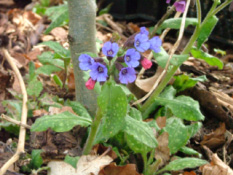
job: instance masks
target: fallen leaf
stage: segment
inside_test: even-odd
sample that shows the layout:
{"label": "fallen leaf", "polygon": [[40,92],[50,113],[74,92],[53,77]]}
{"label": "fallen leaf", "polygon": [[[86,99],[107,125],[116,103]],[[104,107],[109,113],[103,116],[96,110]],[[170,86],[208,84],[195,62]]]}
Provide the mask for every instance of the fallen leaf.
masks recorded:
{"label": "fallen leaf", "polygon": [[[108,148],[109,150],[109,147],[106,147],[101,144],[99,144],[95,145],[92,149],[92,153],[96,155],[100,155],[104,153]],[[117,158],[117,156],[115,152],[111,149],[107,152],[106,156],[107,155],[110,156],[113,160]]]}
{"label": "fallen leaf", "polygon": [[49,114],[51,115],[58,114],[63,112],[68,111],[72,113],[77,115],[73,110],[71,107],[67,106],[63,106],[62,108],[53,107],[49,107]]}
{"label": "fallen leaf", "polygon": [[61,27],[58,27],[54,28],[50,33],[57,39],[55,40],[61,41],[65,41],[66,40],[68,35],[68,31],[67,31],[63,28]]}
{"label": "fallen leaf", "polygon": [[30,61],[32,60],[36,60],[38,55],[41,55],[41,52],[39,48],[37,48],[33,50],[27,54],[24,54],[24,57]]}
{"label": "fallen leaf", "polygon": [[166,126],[166,117],[158,117],[156,120],[156,122],[160,129],[161,129]]}
{"label": "fallen leaf", "polygon": [[114,163],[112,163],[107,166],[106,166],[100,171],[98,175],[140,175],[136,170],[136,165],[134,164],[128,164],[124,166],[118,166]]}
{"label": "fallen leaf", "polygon": [[163,70],[163,68],[159,67],[158,68],[158,69],[155,74],[155,75],[149,78],[145,79],[137,79],[135,82],[136,85],[141,89],[146,92],[150,92],[150,91],[152,88],[157,79],[160,75]]}
{"label": "fallen leaf", "polygon": [[195,175],[197,174],[193,171],[189,172],[186,171],[182,174],[185,175]]}
{"label": "fallen leaf", "polygon": [[168,146],[169,134],[167,132],[163,132],[162,134],[157,137],[158,145],[158,147],[156,147],[155,152],[155,156],[156,160],[161,159],[162,161],[160,165],[161,166],[165,165],[166,163],[170,158],[170,151]]}
{"label": "fallen leaf", "polygon": [[43,116],[48,114],[48,112],[44,109],[38,109],[33,111],[33,115],[34,117],[37,116]]}
{"label": "fallen leaf", "polygon": [[200,169],[202,173],[202,175],[233,175],[233,170],[220,159],[217,155],[218,154],[213,154],[212,156],[212,160],[210,164],[207,164],[200,167]]}
{"label": "fallen leaf", "polygon": [[204,136],[204,137],[200,144],[202,145],[206,145],[208,147],[212,149],[215,148],[219,147],[219,146],[224,144],[225,142],[225,131],[226,133],[225,123],[221,123],[219,128],[218,128],[213,132]]}
{"label": "fallen leaf", "polygon": [[26,11],[23,13],[23,17],[27,19],[34,25],[36,25],[37,24],[39,20],[41,20],[42,17],[37,14],[32,12],[33,11]]}
{"label": "fallen leaf", "polygon": [[68,76],[68,86],[69,90],[75,90],[75,79],[73,71],[70,71],[69,75]]}

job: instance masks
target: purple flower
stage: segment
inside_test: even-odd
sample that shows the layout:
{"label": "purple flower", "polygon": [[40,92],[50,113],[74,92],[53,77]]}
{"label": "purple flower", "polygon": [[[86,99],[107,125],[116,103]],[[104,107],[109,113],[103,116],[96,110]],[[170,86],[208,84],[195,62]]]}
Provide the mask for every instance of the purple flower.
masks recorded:
{"label": "purple flower", "polygon": [[186,4],[186,0],[181,0],[179,1],[174,3],[175,8],[176,6],[176,11],[181,12],[183,13],[185,10]]}
{"label": "purple flower", "polygon": [[108,71],[106,66],[102,64],[97,62],[96,64],[95,62],[91,68],[90,77],[93,78],[91,79],[99,82],[103,82],[106,81],[106,80],[108,76],[107,71],[108,73]]}
{"label": "purple flower", "polygon": [[127,50],[125,55],[124,58],[126,64],[130,67],[137,67],[139,64],[140,57],[140,53],[138,52],[133,48]]}
{"label": "purple flower", "polygon": [[91,69],[91,67],[95,61],[94,60],[93,58],[86,54],[81,54],[79,57],[79,63],[80,61],[79,65],[80,69],[86,71],[90,69]]}
{"label": "purple flower", "polygon": [[148,36],[149,35],[149,31],[145,28],[147,27],[141,27],[140,29],[140,33],[143,34],[144,34]]}
{"label": "purple flower", "polygon": [[134,45],[136,49],[140,52],[144,52],[149,49],[150,45],[150,44],[148,40],[148,36],[144,34],[139,33],[139,35],[138,33],[135,37]]}
{"label": "purple flower", "polygon": [[169,4],[171,0],[166,0],[166,4],[167,2]]}
{"label": "purple flower", "polygon": [[119,47],[117,43],[112,43],[109,41],[105,43],[102,49],[103,54],[109,57],[115,57],[119,49]]}
{"label": "purple flower", "polygon": [[127,67],[126,68],[122,68],[120,72],[119,73],[119,79],[122,84],[126,84],[134,82],[136,79],[136,73],[134,69],[135,68]]}
{"label": "purple flower", "polygon": [[155,53],[159,53],[161,50],[161,48],[160,48],[162,44],[162,43],[161,39],[157,36],[153,37],[153,38],[149,40],[150,44],[150,49],[154,51]]}

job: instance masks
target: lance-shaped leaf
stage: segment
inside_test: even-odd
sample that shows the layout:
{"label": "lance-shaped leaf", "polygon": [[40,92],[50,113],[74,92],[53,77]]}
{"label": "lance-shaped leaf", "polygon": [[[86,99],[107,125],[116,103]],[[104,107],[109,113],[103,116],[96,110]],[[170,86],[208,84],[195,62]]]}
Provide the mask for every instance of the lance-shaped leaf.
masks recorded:
{"label": "lance-shaped leaf", "polygon": [[129,146],[135,153],[146,153],[150,151],[154,148],[156,148],[158,144],[155,138],[155,135],[152,129],[148,124],[148,123],[141,121],[139,121],[129,116],[128,115],[125,119],[126,123],[126,127],[125,127],[124,131],[126,134],[126,139]]}
{"label": "lance-shaped leaf", "polygon": [[197,40],[197,47],[199,50],[202,45],[208,38],[212,32],[214,28],[218,21],[218,18],[215,16],[211,16],[202,26],[200,30],[200,32],[199,36]]}
{"label": "lance-shaped leaf", "polygon": [[96,143],[100,142],[98,141],[106,140],[112,137],[125,127],[125,118],[127,111],[127,98],[124,92],[121,87],[114,85],[116,84],[110,83],[105,83],[102,88],[101,94],[99,96],[97,100],[98,104],[98,106],[102,112],[103,118],[98,130],[97,135],[95,142]]}
{"label": "lance-shaped leaf", "polygon": [[192,56],[198,59],[201,59],[205,61],[210,65],[212,66],[216,66],[220,69],[224,68],[223,67],[223,62],[219,59],[218,58],[211,55],[201,50],[195,49],[197,48],[192,48],[191,50],[191,54],[194,55]]}
{"label": "lance-shaped leaf", "polygon": [[204,160],[196,158],[180,158],[182,159],[178,159],[171,162],[166,166],[157,172],[155,173],[158,174],[159,174],[165,171],[175,171],[182,170],[186,168],[193,168],[198,167],[200,166],[209,163],[205,160]]}
{"label": "lance-shaped leaf", "polygon": [[186,96],[179,96],[173,99],[169,99],[158,97],[155,101],[164,106],[170,108],[172,112],[175,116],[186,120],[193,121],[204,120],[204,117],[200,111],[199,107],[199,103],[191,98]]}
{"label": "lance-shaped leaf", "polygon": [[[163,22],[162,25],[161,24],[157,30],[157,33],[160,34],[161,34],[162,30],[167,28],[176,29],[180,29],[182,18],[170,18],[172,19],[168,19]],[[198,22],[197,18],[186,18],[185,23],[185,27],[190,26],[188,25],[192,25],[194,26],[198,24]]]}
{"label": "lance-shaped leaf", "polygon": [[65,112],[53,115],[48,115],[38,118],[31,128],[31,131],[35,132],[38,131],[38,132],[48,130],[46,129],[50,128],[56,132],[65,132],[70,130],[75,126],[79,125],[85,127],[86,127],[91,124],[92,121],[90,119],[83,117],[81,117],[67,111],[65,111]]}

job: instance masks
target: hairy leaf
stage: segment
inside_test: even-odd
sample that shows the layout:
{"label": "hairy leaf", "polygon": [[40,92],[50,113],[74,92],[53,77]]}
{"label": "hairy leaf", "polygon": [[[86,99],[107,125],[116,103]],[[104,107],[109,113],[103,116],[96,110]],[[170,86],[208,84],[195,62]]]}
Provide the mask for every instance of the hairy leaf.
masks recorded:
{"label": "hairy leaf", "polygon": [[32,125],[31,130],[33,132],[40,131],[44,131],[50,128],[56,132],[65,132],[70,130],[75,126],[79,125],[85,127],[91,124],[92,121],[89,119],[82,117],[78,116],[67,111],[65,111],[65,112],[53,115],[47,115],[37,119],[35,123]]}
{"label": "hairy leaf", "polygon": [[223,67],[223,62],[216,57],[213,56],[209,54],[204,52],[204,51],[196,49],[197,48],[192,48],[191,50],[191,54],[194,55],[192,56],[198,59],[201,59],[205,61],[210,65],[212,66],[216,66],[220,69],[224,68]]}
{"label": "hairy leaf", "polygon": [[154,148],[156,148],[158,144],[155,138],[155,134],[154,134],[152,129],[148,124],[148,123],[141,121],[139,121],[129,116],[127,116],[126,119],[126,126],[124,130],[124,131],[126,134],[126,139],[129,146],[135,153],[146,153],[153,149]]}

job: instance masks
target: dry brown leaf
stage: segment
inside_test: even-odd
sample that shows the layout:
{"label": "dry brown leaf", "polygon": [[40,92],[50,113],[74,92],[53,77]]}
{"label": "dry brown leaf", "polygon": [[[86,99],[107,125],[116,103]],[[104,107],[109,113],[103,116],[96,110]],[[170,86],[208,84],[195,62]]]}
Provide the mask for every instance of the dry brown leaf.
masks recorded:
{"label": "dry brown leaf", "polygon": [[42,17],[37,14],[32,12],[33,11],[26,11],[23,13],[23,17],[27,19],[34,25],[36,25],[37,24],[39,20],[41,20]]}
{"label": "dry brown leaf", "polygon": [[71,107],[67,106],[63,106],[62,108],[50,107],[49,108],[49,114],[51,115],[58,114],[63,112],[68,111],[72,113],[77,115],[73,110]]}
{"label": "dry brown leaf", "polygon": [[68,35],[68,30],[67,32],[64,28],[60,27],[57,27],[55,28],[50,32],[54,37],[56,40],[61,41],[65,41],[66,40]]}
{"label": "dry brown leaf", "polygon": [[34,117],[37,116],[43,116],[48,114],[48,112],[44,109],[38,109],[33,111],[33,115]]}
{"label": "dry brown leaf", "polygon": [[146,92],[149,92],[153,86],[157,79],[160,75],[163,70],[163,68],[159,67],[158,66],[158,70],[157,70],[155,75],[149,78],[145,79],[137,79],[135,82],[135,83],[138,87]]}
{"label": "dry brown leaf", "polygon": [[159,135],[157,139],[158,143],[158,147],[156,147],[155,152],[155,157],[157,160],[160,159],[162,160],[162,163],[159,165],[162,166],[170,159],[170,151],[168,145],[169,136],[167,132],[164,132],[160,135]]}
{"label": "dry brown leaf", "polygon": [[182,174],[185,175],[195,175],[197,174],[193,171],[189,172],[186,171]]}
{"label": "dry brown leaf", "polygon": [[98,175],[140,175],[136,170],[136,165],[134,164],[128,164],[124,166],[118,166],[114,163],[112,163],[102,169],[99,173]]}
{"label": "dry brown leaf", "polygon": [[212,149],[212,148],[216,148],[225,143],[225,131],[226,133],[225,123],[221,123],[219,128],[218,128],[213,132],[204,136],[204,137],[200,144],[202,145],[206,145],[208,147]]}
{"label": "dry brown leaf", "polygon": [[101,144],[99,144],[95,145],[92,149],[92,153],[90,153],[96,155],[100,155],[104,153],[105,153],[105,151],[109,149],[109,151],[104,155],[106,155],[110,156],[113,160],[117,158],[117,154],[111,149],[108,148],[110,147],[106,147]]}
{"label": "dry brown leaf", "polygon": [[36,60],[38,55],[41,55],[41,52],[39,48],[37,48],[33,50],[27,54],[24,54],[24,57],[30,61],[32,60]]}
{"label": "dry brown leaf", "polygon": [[68,76],[68,86],[69,90],[75,90],[75,79],[73,70],[71,71],[70,72]]}
{"label": "dry brown leaf", "polygon": [[166,117],[158,117],[156,120],[156,122],[160,129],[161,127],[161,129],[166,126]]}
{"label": "dry brown leaf", "polygon": [[233,175],[233,170],[220,159],[217,155],[218,154],[213,154],[212,156],[212,160],[210,164],[207,164],[200,167],[200,171],[201,170],[203,175]]}

